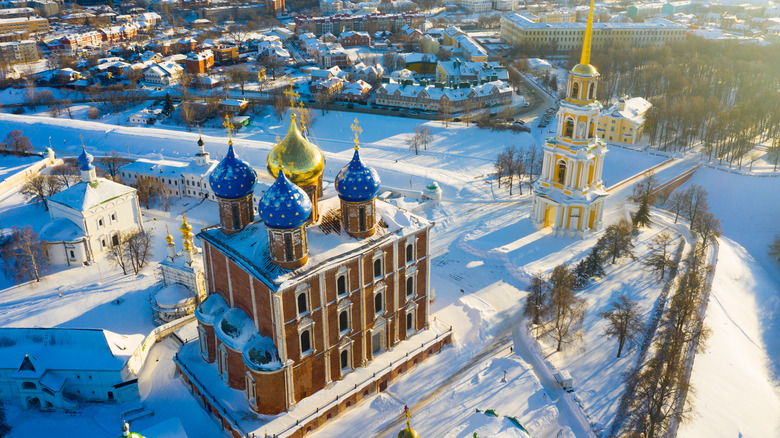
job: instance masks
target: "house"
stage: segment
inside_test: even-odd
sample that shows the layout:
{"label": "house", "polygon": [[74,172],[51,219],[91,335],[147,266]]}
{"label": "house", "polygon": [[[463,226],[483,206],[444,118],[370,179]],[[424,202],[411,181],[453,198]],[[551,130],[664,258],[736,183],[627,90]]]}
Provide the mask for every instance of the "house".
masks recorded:
{"label": "house", "polygon": [[249,107],[249,101],[236,99],[228,98],[219,103],[218,110],[222,118],[226,114],[233,116],[239,115],[243,115]]}
{"label": "house", "polygon": [[143,110],[128,117],[128,122],[135,124],[152,124],[156,118],[161,112],[162,110],[158,109],[152,110],[147,109],[143,109]]}
{"label": "house", "polygon": [[343,87],[338,96],[339,101],[340,100],[351,102],[358,102],[365,103],[371,94],[372,86],[366,82],[361,80],[356,81],[351,81],[343,83]]}
{"label": "house", "polygon": [[143,76],[145,82],[162,85],[168,85],[177,83],[183,74],[183,68],[175,62],[162,62],[157,64],[152,65],[145,70]]}
{"label": "house", "polygon": [[362,32],[349,31],[345,32],[342,32],[338,39],[338,41],[341,45],[346,47],[353,46],[370,46],[371,40],[370,35],[366,32]]}
{"label": "house", "polygon": [[509,77],[507,69],[498,62],[469,62],[459,58],[454,58],[450,60],[437,62],[436,71],[436,82],[452,85],[464,82],[469,82],[476,81],[481,82],[497,80],[508,81]]}
{"label": "house", "polygon": [[203,74],[211,70],[211,68],[214,64],[215,59],[212,50],[204,50],[200,52],[188,54],[185,60],[185,71],[189,74]]}
{"label": "house", "polygon": [[211,50],[214,56],[214,62],[219,65],[223,65],[232,64],[239,60],[239,53],[238,46],[226,45],[224,46],[220,46],[212,47]]}
{"label": "house", "polygon": [[119,244],[121,235],[144,230],[136,190],[137,189],[105,179],[96,177],[95,167],[92,163],[93,157],[84,150],[78,158],[78,165],[81,171],[81,182],[47,198],[49,208],[50,222],[41,229],[40,240],[45,243],[47,257],[52,265],[77,265],[94,260],[113,246]]}
{"label": "house", "polygon": [[493,81],[478,85],[465,84],[456,88],[445,87],[441,84],[431,85],[415,85],[405,81],[400,83],[392,81],[388,83],[382,83],[376,92],[375,101],[378,105],[412,109],[418,109],[448,113],[454,113],[512,103],[512,88],[502,81]]}
{"label": "house", "polygon": [[377,63],[373,66],[367,66],[361,62],[354,65],[349,72],[349,76],[350,80],[355,81],[361,80],[370,83],[374,83],[380,80],[384,72],[382,65]]}
{"label": "house", "polygon": [[185,37],[176,41],[175,46],[175,51],[179,53],[188,53],[194,51],[197,45],[197,41],[190,37]]}
{"label": "house", "polygon": [[318,48],[315,59],[320,66],[325,68],[329,68],[333,66],[346,67],[350,66],[350,60],[348,54],[344,48],[336,44],[329,44]]}
{"label": "house", "polygon": [[652,108],[652,104],[643,98],[639,97],[629,98],[623,95],[616,104],[605,110],[600,113],[596,132],[597,136],[610,143],[616,143],[629,145],[638,142],[643,132],[647,112]]}
{"label": "house", "polygon": [[415,53],[407,53],[399,55],[399,57],[403,63],[404,68],[422,75],[433,75],[436,71],[438,60],[437,56],[433,54]]}
{"label": "house", "polygon": [[309,88],[310,94],[315,95],[322,94],[326,94],[332,96],[336,96],[340,92],[344,85],[344,81],[337,77],[329,77],[329,78],[313,81]]}
{"label": "house", "polygon": [[131,356],[145,339],[143,335],[123,335],[100,329],[51,328],[0,328],[0,397],[7,399],[18,399],[24,408],[35,408],[48,411],[62,410],[75,412],[81,402],[127,402],[139,399],[137,378],[128,365]]}
{"label": "house", "polygon": [[543,59],[537,58],[529,58],[526,60],[526,64],[529,70],[535,74],[549,74],[553,70],[553,66],[547,61]]}

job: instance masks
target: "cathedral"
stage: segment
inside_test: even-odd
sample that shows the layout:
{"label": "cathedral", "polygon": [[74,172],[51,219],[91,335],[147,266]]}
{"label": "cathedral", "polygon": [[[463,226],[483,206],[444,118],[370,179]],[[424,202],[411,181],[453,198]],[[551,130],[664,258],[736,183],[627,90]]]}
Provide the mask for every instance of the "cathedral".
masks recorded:
{"label": "cathedral", "polygon": [[[249,409],[259,414],[276,415],[292,409],[298,402],[324,388],[328,388],[354,370],[369,364],[378,356],[428,328],[430,285],[429,237],[433,223],[377,198],[381,180],[376,170],[366,165],[360,157],[358,135],[362,129],[354,122],[355,144],[352,159],[340,171],[331,186],[323,187],[324,158],[320,149],[302,134],[293,111],[287,135],[276,143],[267,158],[267,172],[276,180],[262,196],[256,213],[252,200],[257,174],[252,167],[237,156],[231,138],[226,155],[209,176],[209,184],[218,202],[219,225],[204,228],[197,236],[201,242],[207,297],[194,311],[198,322],[199,350],[191,355],[230,388],[244,392]],[[190,366],[178,366],[195,394],[199,394],[192,381],[205,379],[186,374]],[[452,340],[449,336],[438,338],[434,352]],[[414,357],[414,364],[428,356],[428,351]]]}
{"label": "cathedral", "polygon": [[543,148],[543,158],[541,176],[533,183],[533,204],[531,218],[536,228],[552,228],[555,235],[579,236],[602,227],[604,201],[607,195],[602,179],[604,157],[607,151],[605,142],[597,137],[596,130],[602,105],[595,99],[599,76],[595,67],[590,64],[594,2],[591,0],[581,60],[569,73],[566,98],[562,100],[557,114],[558,122],[556,136],[548,138]]}

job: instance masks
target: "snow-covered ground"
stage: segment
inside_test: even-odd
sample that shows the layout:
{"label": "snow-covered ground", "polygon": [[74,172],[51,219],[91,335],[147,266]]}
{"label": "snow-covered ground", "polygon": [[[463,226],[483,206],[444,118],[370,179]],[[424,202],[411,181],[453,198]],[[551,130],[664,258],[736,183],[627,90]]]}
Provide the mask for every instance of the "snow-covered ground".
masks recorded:
{"label": "snow-covered ground", "polygon": [[[546,231],[535,231],[530,223],[528,190],[511,197],[490,178],[496,155],[509,145],[541,145],[549,132],[515,133],[485,131],[459,123],[424,122],[433,130],[434,142],[417,156],[403,142],[420,120],[360,114],[362,159],[379,171],[384,186],[419,190],[431,179],[438,181],[445,195],[441,204],[423,213],[436,222],[432,242],[432,286],[436,292],[431,317],[455,328],[456,346],[425,362],[377,396],[351,410],[315,436],[338,436],[361,429],[365,436],[395,436],[400,427],[386,429],[386,423],[400,418],[404,404],[420,406],[413,414],[413,426],[424,436],[467,437],[478,422],[472,415],[476,409],[494,409],[502,415],[516,416],[536,436],[554,436],[560,431],[579,430],[579,419],[570,414],[566,397],[548,390],[550,382],[538,376],[526,350],[519,351],[511,332],[519,321],[529,275],[583,257],[598,235],[584,239],[554,238]],[[780,341],[776,338],[780,273],[766,254],[766,245],[780,229],[772,218],[778,204],[770,195],[780,189],[780,178],[754,178],[701,168],[690,182],[706,186],[714,214],[723,220],[725,233],[707,322],[714,329],[708,352],[697,357],[693,378],[698,418],[682,429],[680,436],[736,436],[739,429],[745,437],[779,436],[780,407],[770,366],[780,357]],[[106,261],[96,265],[56,271],[40,284],[0,289],[0,325],[99,326],[120,333],[147,333],[153,327],[147,297],[157,282],[154,265],[145,269],[140,277],[124,276]],[[621,372],[631,366],[633,353],[616,360],[616,342],[602,337],[603,323],[597,315],[621,290],[640,300],[644,309],[649,311],[661,285],[637,263],[625,261],[609,268],[607,276],[580,293],[589,301],[582,347],[551,355],[545,359],[570,371],[578,382],[577,393],[591,422],[606,426],[611,420],[622,385]],[[89,121],[0,114],[0,138],[12,129],[22,129],[41,150],[50,138],[58,155],[76,155],[81,146],[80,134],[94,156],[113,149],[133,157],[187,159],[196,151],[197,133],[174,127],[129,127]],[[180,417],[188,436],[218,436],[218,430],[179,380],[172,376],[173,346],[167,342],[155,346],[139,381],[143,402],[157,414],[138,423],[142,429],[170,417]],[[326,155],[325,181],[330,181],[352,155],[352,123],[356,114],[332,112],[324,116],[316,111],[312,137]],[[170,212],[146,212],[144,225],[154,235],[155,260],[164,257],[165,224],[178,242],[179,209],[184,208],[196,234],[204,224],[216,223],[216,205],[208,201],[196,206],[187,198],[176,202]],[[236,135],[237,152],[261,171],[276,136],[284,136],[289,122],[268,114],[259,117]],[[622,148],[610,148],[603,174],[608,187],[666,159]],[[38,230],[49,218],[41,206],[27,204],[17,193],[0,201],[1,226],[27,224]],[[36,416],[11,409],[12,424],[26,423],[11,436],[37,436],[52,431],[54,422],[27,422]],[[611,193],[605,214],[607,224],[624,216],[629,185]],[[216,159],[227,150],[225,131],[204,129],[206,148]],[[77,431],[79,422],[64,414],[44,414],[44,418],[64,418],[64,432]],[[637,252],[660,227],[641,232]],[[83,418],[112,415],[92,405]],[[0,279],[0,288],[9,286],[7,279]],[[508,382],[500,382],[505,370]]]}

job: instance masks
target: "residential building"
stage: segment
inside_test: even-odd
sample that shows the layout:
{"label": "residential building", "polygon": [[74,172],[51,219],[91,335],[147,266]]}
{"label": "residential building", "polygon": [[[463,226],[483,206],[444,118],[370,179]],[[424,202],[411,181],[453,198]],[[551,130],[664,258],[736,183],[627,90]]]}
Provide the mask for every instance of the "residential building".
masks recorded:
{"label": "residential building", "polygon": [[404,68],[414,72],[419,75],[431,75],[435,74],[438,61],[436,54],[427,54],[414,52],[399,55]]}
{"label": "residential building", "polygon": [[517,7],[517,0],[493,0],[492,5],[493,3],[493,9],[500,11],[514,11]]}
{"label": "residential building", "polygon": [[338,38],[338,42],[343,46],[347,47],[352,46],[370,46],[371,41],[370,37],[367,32],[362,32],[348,31],[342,33]]}
{"label": "residential building", "polygon": [[498,62],[470,62],[457,58],[446,61],[439,61],[436,66],[436,82],[451,86],[466,82],[476,81],[481,82],[499,80],[504,81],[508,81],[509,77],[507,69]]}
{"label": "residential building", "polygon": [[49,23],[48,19],[40,17],[22,17],[18,18],[10,18],[0,19],[0,34],[24,31],[31,33],[29,34],[45,33],[49,31]]}
{"label": "residential building", "polygon": [[639,141],[643,132],[647,112],[651,109],[652,104],[643,98],[639,97],[629,98],[623,95],[616,104],[601,113],[598,120],[597,135],[601,138],[610,143],[614,143],[631,145]]}
{"label": "residential building", "polygon": [[231,98],[228,98],[219,103],[218,111],[223,118],[225,114],[229,114],[231,116],[243,115],[249,107],[249,101]]}
{"label": "residential building", "polygon": [[185,71],[189,74],[203,74],[211,70],[215,60],[212,50],[204,50],[197,53],[189,53],[185,61]]}
{"label": "residential building", "polygon": [[[568,52],[579,47],[585,33],[585,23],[536,23],[524,15],[514,13],[503,16],[501,20],[501,38],[510,45],[519,45],[533,50],[545,47],[553,48],[559,52]],[[608,22],[593,23],[593,49],[599,49],[609,42],[618,41],[625,42],[638,47],[655,46],[686,39],[687,27],[664,19],[654,19],[643,22],[630,23]]]}
{"label": "residential building", "polygon": [[417,28],[424,27],[425,18],[423,14],[417,13],[398,13],[394,14],[378,13],[356,15],[348,14],[338,14],[326,17],[310,17],[300,16],[295,18],[295,26],[296,34],[300,35],[309,32],[317,36],[321,36],[330,32],[337,36],[346,31],[365,31],[371,33],[378,31],[385,31],[396,32],[405,25]]}
{"label": "residential building", "polygon": [[163,63],[153,64],[144,71],[143,77],[145,82],[162,85],[168,85],[177,83],[181,77],[184,69],[181,66],[174,62],[161,62]]}
{"label": "residential building", "polygon": [[384,72],[384,68],[380,63],[373,66],[367,66],[361,62],[360,63],[353,65],[349,73],[350,80],[355,81],[361,80],[370,83],[374,83],[380,80]]}
{"label": "residential building", "polygon": [[453,51],[453,54],[458,54],[468,61],[475,62],[488,62],[488,53],[478,42],[471,37],[465,34],[455,36],[453,40],[454,42],[453,47],[460,50]]}
{"label": "residential building", "polygon": [[312,95],[325,94],[336,97],[342,89],[344,85],[344,81],[340,78],[336,77],[329,77],[321,80],[313,81],[309,87],[309,90]]}
{"label": "residential building", "polygon": [[7,42],[0,43],[0,63],[9,64],[24,63],[37,61],[39,58],[39,54],[36,41],[30,40],[21,40],[23,41]]}
{"label": "residential building", "polygon": [[80,402],[111,402],[120,403],[137,401],[139,397],[137,377],[128,364],[132,354],[139,348],[145,338],[142,334],[122,335],[105,330],[64,328],[0,328],[0,338],[4,340],[0,345],[0,398],[20,400],[22,407],[51,411],[63,410],[72,411],[78,409]]}
{"label": "residential building", "polygon": [[28,31],[20,31],[16,32],[12,32],[3,34],[0,34],[0,42],[11,42],[24,40],[28,40],[30,35]]}
{"label": "residential building", "polygon": [[146,125],[147,124],[152,124],[156,117],[160,114],[162,110],[158,109],[154,110],[145,109],[128,117],[128,122],[134,124]]}
{"label": "residential building", "polygon": [[221,65],[234,64],[239,58],[239,52],[237,46],[218,46],[211,49],[214,56],[214,60],[216,64]]}
{"label": "residential building", "polygon": [[43,227],[40,233],[40,240],[46,243],[46,252],[48,260],[55,265],[77,265],[94,260],[113,246],[119,244],[121,235],[143,230],[140,208],[135,188],[97,177],[92,163],[93,157],[84,150],[78,158],[78,163],[81,173],[81,182],[47,198],[51,222]]}
{"label": "residential building", "polygon": [[457,3],[469,13],[482,13],[487,12],[491,10],[493,5],[491,0],[458,0]]}
{"label": "residential building", "polygon": [[432,85],[419,85],[405,84],[394,82],[382,83],[376,92],[375,101],[377,105],[450,113],[455,113],[511,103],[512,97],[512,89],[501,80],[472,86],[471,85],[454,88],[443,87],[442,84]]}
{"label": "residential building", "polygon": [[360,80],[344,82],[343,87],[337,97],[340,100],[350,102],[360,102],[365,103],[370,96],[372,88],[371,85],[364,81]]}
{"label": "residential building", "polygon": [[70,52],[74,52],[89,47],[100,47],[102,43],[103,39],[100,32],[94,31],[87,32],[76,34],[70,34],[66,35],[60,39],[63,49]]}
{"label": "residential building", "polygon": [[319,7],[321,15],[330,15],[335,14],[341,11],[343,7],[343,2],[340,0],[319,0]]}
{"label": "residential building", "polygon": [[32,8],[26,7],[21,7],[19,8],[10,8],[0,9],[0,19],[13,18],[27,17],[31,17],[35,15],[36,11]]}
{"label": "residential building", "polygon": [[324,68],[329,68],[333,66],[345,67],[349,67],[350,61],[348,54],[344,48],[337,44],[328,44],[319,47],[315,56],[315,60],[317,64]]}

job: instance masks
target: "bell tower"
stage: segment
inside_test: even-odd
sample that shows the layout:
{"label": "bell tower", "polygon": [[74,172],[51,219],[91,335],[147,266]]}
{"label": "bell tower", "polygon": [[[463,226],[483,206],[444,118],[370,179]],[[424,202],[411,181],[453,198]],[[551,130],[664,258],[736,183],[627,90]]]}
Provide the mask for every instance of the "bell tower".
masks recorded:
{"label": "bell tower", "polygon": [[603,203],[607,194],[601,179],[604,155],[607,151],[606,144],[596,137],[596,128],[602,105],[595,99],[600,74],[590,62],[594,7],[594,0],[591,0],[581,60],[569,73],[566,97],[561,103],[557,113],[558,123],[555,137],[548,138],[543,148],[542,173],[533,186],[533,200],[532,221],[539,228],[551,228],[556,235],[583,236],[586,232],[599,229],[602,225]]}

